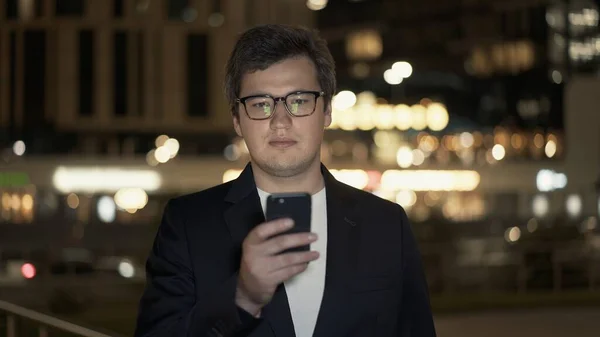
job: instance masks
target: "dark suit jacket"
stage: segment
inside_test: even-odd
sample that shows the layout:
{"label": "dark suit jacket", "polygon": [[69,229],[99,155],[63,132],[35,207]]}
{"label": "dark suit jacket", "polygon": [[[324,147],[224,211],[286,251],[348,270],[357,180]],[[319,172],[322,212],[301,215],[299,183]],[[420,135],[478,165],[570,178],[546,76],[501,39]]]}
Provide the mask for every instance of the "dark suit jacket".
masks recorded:
{"label": "dark suit jacket", "polygon": [[[295,336],[293,325],[284,286],[279,287],[270,303],[263,309],[261,318],[257,320],[235,305],[234,299],[241,254],[241,243],[253,226],[265,221],[251,168],[249,164],[236,180],[199,192],[170,200],[167,205],[147,263],[147,286],[140,302],[135,336],[221,336],[284,337]],[[314,334],[317,337],[379,337],[394,336],[431,337],[436,335],[429,302],[427,287],[417,246],[404,210],[398,205],[339,182],[322,166],[326,186],[328,235],[325,290]]]}

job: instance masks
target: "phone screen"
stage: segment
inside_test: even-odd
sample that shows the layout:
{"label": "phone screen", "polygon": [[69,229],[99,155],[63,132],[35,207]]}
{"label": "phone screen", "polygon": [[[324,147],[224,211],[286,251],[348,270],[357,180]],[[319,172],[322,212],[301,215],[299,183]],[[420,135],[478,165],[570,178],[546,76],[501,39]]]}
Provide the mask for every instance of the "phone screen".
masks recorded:
{"label": "phone screen", "polygon": [[[311,232],[311,216],[312,202],[311,195],[307,193],[283,193],[281,194],[272,194],[267,199],[266,216],[266,220],[269,221],[275,220],[281,218],[289,218],[293,219],[295,224],[293,228],[281,234],[308,232]],[[309,245],[289,249],[283,252],[298,251],[309,251]]]}

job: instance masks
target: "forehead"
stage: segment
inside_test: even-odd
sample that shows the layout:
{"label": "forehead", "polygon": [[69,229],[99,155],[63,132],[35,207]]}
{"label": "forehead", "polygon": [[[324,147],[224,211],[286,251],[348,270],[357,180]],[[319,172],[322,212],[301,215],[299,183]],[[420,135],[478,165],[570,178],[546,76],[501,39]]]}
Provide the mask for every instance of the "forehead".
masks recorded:
{"label": "forehead", "polygon": [[320,90],[316,68],[313,62],[307,57],[301,57],[289,58],[274,64],[263,70],[248,73],[242,76],[240,88],[240,97],[256,94],[268,94],[280,96],[293,91],[302,90]]}

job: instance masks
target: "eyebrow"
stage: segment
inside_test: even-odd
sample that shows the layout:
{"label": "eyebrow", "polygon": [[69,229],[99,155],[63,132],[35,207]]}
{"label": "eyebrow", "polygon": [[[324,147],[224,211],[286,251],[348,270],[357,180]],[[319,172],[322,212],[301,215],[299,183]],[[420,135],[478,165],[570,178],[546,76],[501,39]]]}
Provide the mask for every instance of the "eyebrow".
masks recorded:
{"label": "eyebrow", "polygon": [[266,96],[267,95],[273,97],[284,97],[288,95],[296,92],[309,91],[321,91],[323,90],[313,89],[300,88],[288,92],[280,96],[265,92],[257,92],[251,93],[247,95],[241,96],[240,97],[262,96]]}

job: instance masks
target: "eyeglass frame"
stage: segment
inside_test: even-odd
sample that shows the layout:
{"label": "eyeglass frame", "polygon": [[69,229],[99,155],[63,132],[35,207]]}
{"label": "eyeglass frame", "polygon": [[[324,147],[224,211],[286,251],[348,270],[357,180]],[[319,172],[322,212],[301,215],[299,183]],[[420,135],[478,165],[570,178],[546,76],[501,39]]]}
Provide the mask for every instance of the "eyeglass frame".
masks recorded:
{"label": "eyeglass frame", "polygon": [[[319,97],[323,97],[326,93],[323,91],[295,91],[279,97],[274,97],[268,94],[252,95],[239,98],[236,99],[235,102],[244,106],[244,110],[248,118],[252,120],[267,120],[271,118],[275,115],[276,109],[278,102],[283,102],[286,110],[290,116],[298,118],[311,116],[316,111],[317,101]],[[299,94],[313,94],[315,97],[315,103],[312,111],[310,114],[302,115],[303,116],[294,115],[290,110],[287,104],[287,98],[292,95],[297,95]],[[246,100],[253,98],[269,98],[274,101],[273,112],[271,115],[265,118],[254,118],[250,117],[246,107]]]}

